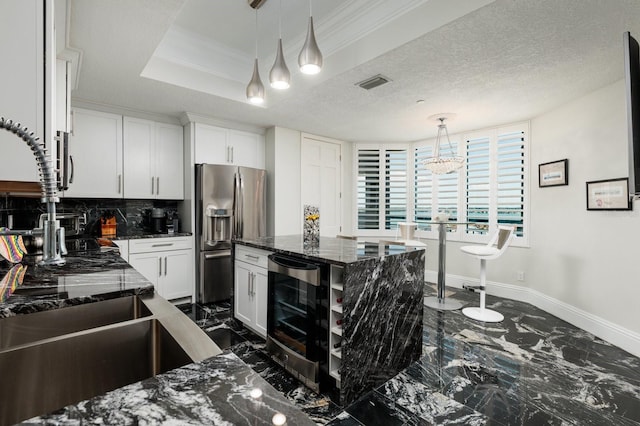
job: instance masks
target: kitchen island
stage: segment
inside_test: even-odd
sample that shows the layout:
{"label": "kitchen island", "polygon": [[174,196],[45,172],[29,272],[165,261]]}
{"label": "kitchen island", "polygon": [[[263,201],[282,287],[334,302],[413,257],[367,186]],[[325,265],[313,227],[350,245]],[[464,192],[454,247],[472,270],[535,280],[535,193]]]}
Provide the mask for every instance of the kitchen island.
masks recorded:
{"label": "kitchen island", "polygon": [[266,237],[253,240],[235,240],[235,245],[250,247],[302,260],[328,265],[330,272],[328,287],[327,319],[330,325],[328,332],[328,373],[335,381],[340,405],[347,405],[393,376],[421,357],[425,253],[424,249],[385,244],[321,237],[316,244],[305,244],[301,235]]}
{"label": "kitchen island", "polygon": [[[127,424],[141,423],[269,425],[276,414],[284,415],[290,424],[313,425],[310,420],[234,354],[222,351],[183,313],[157,296],[152,285],[113,250],[85,249],[68,254],[65,266],[38,266],[36,257],[26,257],[21,264],[12,265],[4,260],[0,261],[0,278],[4,277],[0,289],[0,369],[3,373],[3,385],[0,390],[0,425],[11,424],[21,421],[27,424],[80,424],[84,423]],[[46,403],[42,393],[49,391],[38,385],[45,375],[51,382],[52,394],[64,394],[89,384],[94,377],[93,370],[85,370],[77,374],[73,369],[81,370],[82,354],[91,353],[97,357],[116,342],[95,340],[89,345],[80,340],[88,336],[122,336],[125,329],[143,329],[142,340],[152,342],[150,351],[168,349],[161,347],[168,342],[178,342],[177,346],[169,347],[173,354],[182,355],[181,361],[175,367],[171,359],[158,359],[159,372],[80,401],[33,413],[33,404]],[[91,314],[106,304],[127,299],[140,299],[145,307],[136,305],[132,317],[119,323],[97,326],[90,330],[66,331],[64,335],[28,342],[22,330],[35,318],[48,318],[51,313]],[[112,351],[116,358],[137,354],[131,342],[126,342]],[[128,370],[150,361],[137,359],[125,364],[114,363],[117,369]],[[110,356],[93,362],[95,371],[105,370],[111,362]],[[46,321],[37,328],[38,333],[49,333],[53,322]],[[170,335],[160,334],[161,339],[148,338],[159,329],[167,330]],[[49,351],[50,347],[57,344],[62,348],[62,355]],[[67,362],[66,370],[56,364],[60,359]],[[199,333],[202,342],[188,341]],[[80,383],[68,379],[75,374],[80,376]],[[42,354],[53,353],[52,357],[37,355],[42,349]],[[72,322],[85,323],[85,316]]]}

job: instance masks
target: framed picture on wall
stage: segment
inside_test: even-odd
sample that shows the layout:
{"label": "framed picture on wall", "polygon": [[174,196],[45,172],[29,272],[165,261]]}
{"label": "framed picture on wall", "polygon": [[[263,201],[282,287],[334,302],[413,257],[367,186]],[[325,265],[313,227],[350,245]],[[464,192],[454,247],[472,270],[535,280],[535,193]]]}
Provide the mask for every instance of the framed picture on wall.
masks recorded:
{"label": "framed picture on wall", "polygon": [[561,160],[540,164],[539,165],[539,187],[550,187],[555,186],[568,185],[568,159],[563,159]]}
{"label": "framed picture on wall", "polygon": [[611,179],[596,181],[586,182],[587,200],[587,210],[632,210],[632,204],[629,195],[629,191],[628,178]]}

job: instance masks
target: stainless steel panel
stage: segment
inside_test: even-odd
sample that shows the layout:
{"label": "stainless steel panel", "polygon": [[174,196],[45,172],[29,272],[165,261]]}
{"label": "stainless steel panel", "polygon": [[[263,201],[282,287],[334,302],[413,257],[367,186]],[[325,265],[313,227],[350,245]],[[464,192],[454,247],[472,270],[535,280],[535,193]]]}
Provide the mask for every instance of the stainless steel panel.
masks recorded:
{"label": "stainless steel panel", "polygon": [[231,250],[220,250],[216,251],[200,252],[200,259],[199,301],[202,303],[208,303],[230,299],[231,295],[233,280],[233,266],[231,254]]}
{"label": "stainless steel panel", "polygon": [[226,215],[233,214],[234,208],[234,177],[238,168],[234,166],[201,164],[196,166],[196,230],[198,246],[198,250],[202,251],[206,250],[215,249],[217,245],[211,237],[214,233],[211,221],[206,219],[222,213]]}
{"label": "stainless steel panel", "polygon": [[271,354],[273,359],[287,370],[292,373],[306,385],[316,392],[319,392],[319,383],[318,379],[319,363],[312,361],[306,359],[275,340],[271,336],[267,336],[266,347],[267,351]]}
{"label": "stainless steel panel", "polygon": [[253,239],[266,236],[266,191],[267,179],[265,170],[241,167],[239,169],[241,193],[238,203],[241,207],[239,216],[241,220],[240,232],[238,234],[238,238]]}
{"label": "stainless steel panel", "polygon": [[314,286],[320,286],[321,278],[320,267],[312,264],[302,264],[294,260],[290,260],[286,258],[274,256],[269,256],[268,263],[268,271],[277,273],[297,279]]}
{"label": "stainless steel panel", "polygon": [[6,348],[66,334],[139,318],[150,316],[151,312],[136,295],[104,301],[80,305],[62,309],[58,309],[0,319],[0,349]]}
{"label": "stainless steel panel", "polygon": [[3,384],[0,388],[0,400],[3,408],[0,412],[0,424],[12,424],[31,417],[53,411],[64,406],[90,398],[192,362],[185,352],[157,320],[149,319],[94,331],[85,332],[36,344],[0,351],[0,366],[3,373]]}

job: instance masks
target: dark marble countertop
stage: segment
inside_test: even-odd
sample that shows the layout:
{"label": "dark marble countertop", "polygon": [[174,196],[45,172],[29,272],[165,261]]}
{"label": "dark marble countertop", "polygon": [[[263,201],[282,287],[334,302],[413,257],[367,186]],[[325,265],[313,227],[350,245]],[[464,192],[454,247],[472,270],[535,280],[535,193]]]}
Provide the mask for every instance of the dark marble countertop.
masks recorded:
{"label": "dark marble countertop", "polygon": [[402,245],[384,244],[326,237],[320,237],[317,244],[304,244],[302,235],[288,235],[286,236],[264,237],[253,239],[235,239],[234,243],[288,255],[298,256],[310,260],[333,264],[341,266],[361,261],[423,249],[422,247],[406,247]]}
{"label": "dark marble countertop", "polygon": [[146,294],[153,293],[154,289],[151,283],[121,258],[118,251],[103,251],[99,249],[76,250],[63,258],[67,261],[64,266],[45,266],[37,265],[39,258],[35,256],[26,256],[22,263],[14,265],[4,260],[0,261],[0,318],[58,308],[136,294]]}
{"label": "dark marble countertop", "polygon": [[117,241],[122,240],[140,239],[153,238],[161,238],[182,237],[194,235],[189,232],[177,232],[179,233],[167,234],[169,233],[157,234],[148,233],[146,234],[135,234],[119,235],[112,239]]}
{"label": "dark marble countertop", "polygon": [[[280,413],[285,415],[289,425],[314,425],[308,417],[235,355],[227,352],[114,390],[102,395],[62,408],[54,413],[27,420],[25,424],[80,424],[84,423],[125,424],[149,423],[196,424],[271,425],[273,416]],[[56,309],[136,294],[145,296],[154,293],[153,285],[119,256],[119,251],[88,248],[80,243],[76,250],[65,256],[66,264],[62,266],[39,266],[37,256],[26,256],[22,263],[14,265],[4,260],[0,262],[0,318],[9,317]],[[260,397],[255,398],[251,391],[259,389]],[[30,398],[36,395],[24,395]]]}

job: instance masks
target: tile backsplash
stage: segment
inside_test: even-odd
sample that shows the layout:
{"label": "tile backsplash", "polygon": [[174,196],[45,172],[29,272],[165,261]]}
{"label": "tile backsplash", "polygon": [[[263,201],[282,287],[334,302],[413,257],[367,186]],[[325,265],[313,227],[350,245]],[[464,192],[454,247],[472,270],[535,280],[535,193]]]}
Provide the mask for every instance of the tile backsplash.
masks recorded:
{"label": "tile backsplash", "polygon": [[[149,217],[152,208],[163,208],[167,214],[168,219],[177,215],[177,201],[153,200],[92,199],[75,199],[63,198],[56,206],[56,212],[61,213],[74,213],[86,215],[86,221],[85,234],[93,236],[101,236],[100,218],[114,215],[116,219],[116,236],[128,236],[143,235],[152,233]],[[11,219],[13,223],[13,229],[20,230],[29,230],[37,227],[40,215],[46,212],[46,205],[37,198],[26,198],[5,196],[0,199],[0,226],[8,226]]]}

